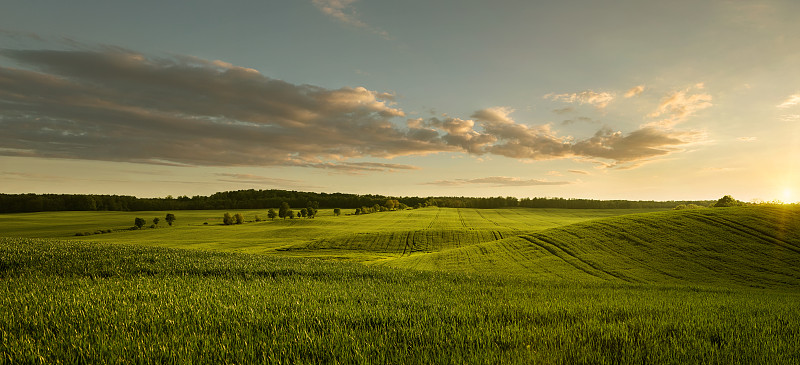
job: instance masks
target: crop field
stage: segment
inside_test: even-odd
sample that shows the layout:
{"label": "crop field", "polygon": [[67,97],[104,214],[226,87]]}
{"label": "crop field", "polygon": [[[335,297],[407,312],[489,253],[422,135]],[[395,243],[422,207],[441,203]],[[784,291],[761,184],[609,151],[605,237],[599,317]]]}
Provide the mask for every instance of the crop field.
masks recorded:
{"label": "crop field", "polygon": [[[10,214],[0,214],[0,236],[40,238],[64,238],[117,243],[142,244],[176,248],[188,248],[255,253],[275,253],[279,250],[282,255],[335,257],[364,261],[396,256],[405,252],[426,252],[490,241],[524,232],[531,232],[599,218],[632,213],[650,212],[655,210],[608,210],[520,209],[450,209],[429,208],[362,215],[349,215],[333,216],[333,209],[321,210],[315,219],[268,219],[266,210],[228,211],[243,214],[248,223],[231,226],[222,226],[223,211],[174,211],[177,220],[171,228],[164,221],[165,212],[57,212]],[[144,218],[149,226],[153,218],[161,218],[158,228],[129,231],[136,217]],[[93,234],[101,230],[113,230],[112,233]],[[262,222],[255,222],[256,215],[262,218]]]}
{"label": "crop field", "polygon": [[[667,211],[507,209],[425,209],[334,217],[331,211],[322,211],[318,218],[253,222],[231,226],[221,226],[222,211],[176,211],[176,226],[127,231],[135,217],[163,217],[167,212],[81,212],[0,214],[0,363],[562,363],[800,363],[800,208],[760,206]],[[251,221],[267,213],[238,211]],[[104,229],[113,232],[79,236],[74,233]]]}

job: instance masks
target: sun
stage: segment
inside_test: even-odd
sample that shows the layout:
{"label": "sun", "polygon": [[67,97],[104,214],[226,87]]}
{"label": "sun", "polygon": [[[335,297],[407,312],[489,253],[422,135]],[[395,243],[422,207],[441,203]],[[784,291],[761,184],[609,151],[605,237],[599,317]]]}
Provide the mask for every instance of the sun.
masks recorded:
{"label": "sun", "polygon": [[793,203],[794,201],[794,196],[793,192],[791,188],[785,188],[783,191],[783,201],[787,203]]}

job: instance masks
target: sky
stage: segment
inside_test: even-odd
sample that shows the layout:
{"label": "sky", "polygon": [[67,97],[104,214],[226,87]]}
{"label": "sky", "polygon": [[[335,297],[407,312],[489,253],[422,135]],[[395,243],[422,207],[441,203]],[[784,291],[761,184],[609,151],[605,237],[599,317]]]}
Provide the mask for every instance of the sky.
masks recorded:
{"label": "sky", "polygon": [[744,201],[800,201],[800,21],[800,1],[426,1],[321,0],[231,1],[4,1],[0,24],[0,193],[57,193],[134,195],[139,197],[190,196],[242,189],[277,189],[399,196],[497,196],[648,200],[712,200],[727,194]]}

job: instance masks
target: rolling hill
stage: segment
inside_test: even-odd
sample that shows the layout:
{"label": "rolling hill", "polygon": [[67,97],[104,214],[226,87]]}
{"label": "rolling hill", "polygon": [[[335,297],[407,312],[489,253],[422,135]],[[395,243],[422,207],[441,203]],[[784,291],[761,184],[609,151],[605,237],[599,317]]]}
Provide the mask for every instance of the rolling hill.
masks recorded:
{"label": "rolling hill", "polygon": [[414,253],[383,262],[391,266],[416,269],[481,273],[507,273],[551,279],[637,283],[666,283],[700,285],[722,285],[768,287],[800,287],[800,210],[780,207],[740,207],[659,212],[603,218],[477,244],[429,253]]}
{"label": "rolling hill", "polygon": [[[641,213],[613,216],[600,212],[446,209],[431,208],[382,214],[252,223],[223,227],[201,213],[181,215],[182,225],[168,228],[98,234],[76,240],[0,237],[0,354],[11,363],[191,362],[196,363],[581,363],[797,363],[800,358],[800,326],[798,322],[800,275],[800,209],[764,206]],[[57,235],[79,227],[72,212],[49,217],[58,225],[25,225],[34,218],[43,221],[49,216],[6,215],[7,232]],[[262,246],[261,254],[218,251],[239,251],[254,243]],[[342,257],[371,264],[331,260]],[[111,215],[102,224],[114,224],[118,219]],[[318,257],[322,260],[287,256]]]}

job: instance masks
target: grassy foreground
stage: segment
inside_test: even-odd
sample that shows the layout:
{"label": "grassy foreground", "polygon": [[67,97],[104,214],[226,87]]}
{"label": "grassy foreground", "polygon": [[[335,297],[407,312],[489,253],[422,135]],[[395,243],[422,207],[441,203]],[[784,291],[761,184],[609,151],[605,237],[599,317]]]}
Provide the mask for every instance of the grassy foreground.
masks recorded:
{"label": "grassy foreground", "polygon": [[604,282],[543,281],[518,277],[471,275],[412,271],[348,263],[282,257],[36,239],[0,238],[0,363],[355,363],[798,363],[800,359],[800,296],[796,292],[714,289],[686,286],[619,284]]}
{"label": "grassy foreground", "polygon": [[[653,212],[637,211],[502,209],[424,209],[335,218],[329,211],[314,219],[277,220],[225,227],[217,222],[223,212],[179,212],[177,226],[128,231],[134,217],[163,216],[165,212],[68,212],[0,215],[0,236],[22,236],[28,238],[0,238],[0,363],[566,363],[800,363],[800,209],[796,208],[744,207]],[[113,232],[75,238],[74,231],[113,228]]]}

